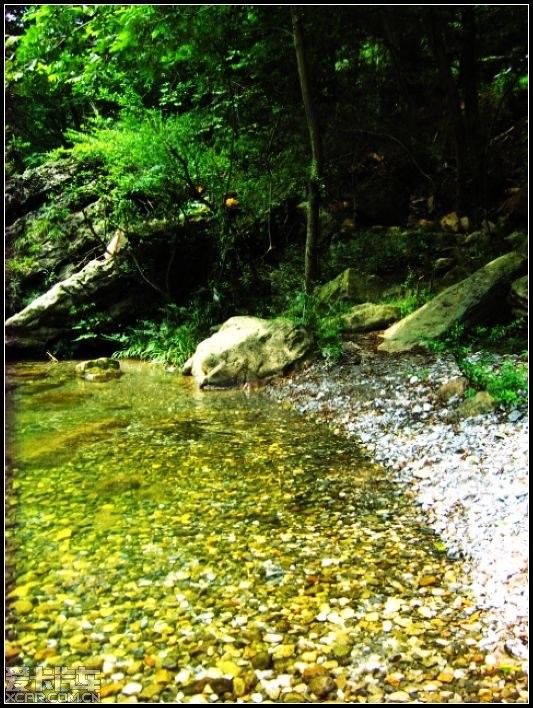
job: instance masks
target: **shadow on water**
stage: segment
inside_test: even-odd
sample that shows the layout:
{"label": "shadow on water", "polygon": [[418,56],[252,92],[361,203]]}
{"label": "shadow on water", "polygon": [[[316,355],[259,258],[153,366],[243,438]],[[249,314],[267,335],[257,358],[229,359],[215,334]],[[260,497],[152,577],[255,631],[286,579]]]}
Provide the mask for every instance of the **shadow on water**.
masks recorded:
{"label": "shadow on water", "polygon": [[[124,377],[101,384],[76,379],[72,364],[13,365],[8,369],[8,381],[23,381],[9,391],[8,456],[11,461],[7,503],[8,663],[29,666],[91,666],[102,672],[103,696],[134,695],[158,702],[186,702],[199,693],[217,702],[280,700],[371,702],[384,698],[424,702],[472,696],[477,689],[468,672],[481,635],[480,621],[463,585],[467,581],[460,564],[449,561],[383,470],[363,459],[350,443],[259,396],[246,397],[239,391],[197,392],[188,381],[154,366],[124,363]],[[452,664],[455,670],[445,682],[437,678]]]}

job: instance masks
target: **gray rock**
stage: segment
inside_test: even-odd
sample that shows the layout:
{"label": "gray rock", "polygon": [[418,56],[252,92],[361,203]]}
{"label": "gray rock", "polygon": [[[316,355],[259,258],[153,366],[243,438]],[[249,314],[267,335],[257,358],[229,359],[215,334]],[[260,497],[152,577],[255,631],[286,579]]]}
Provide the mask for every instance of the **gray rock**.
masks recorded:
{"label": "gray rock", "polygon": [[192,375],[201,388],[209,385],[224,387],[240,385],[283,373],[300,360],[310,351],[312,341],[307,331],[302,327],[286,320],[264,320],[259,318],[242,316],[231,318],[211,337],[200,343],[192,357],[183,366],[183,375]]}
{"label": "gray rock", "polygon": [[343,318],[343,331],[348,332],[361,332],[382,329],[400,318],[400,309],[392,305],[368,303],[366,303],[353,307]]}
{"label": "gray rock", "polygon": [[344,300],[356,304],[370,302],[376,302],[382,295],[387,287],[383,280],[377,276],[369,273],[359,272],[352,268],[348,268],[334,279],[317,289],[316,296],[321,302],[328,303]]}
{"label": "gray rock", "polygon": [[444,334],[456,323],[475,319],[475,315],[501,298],[501,291],[525,265],[525,257],[512,251],[492,261],[461,282],[448,288],[417,310],[387,329],[384,335],[384,342],[379,346],[379,350],[391,353],[410,350],[422,343],[424,339],[434,339]]}
{"label": "gray rock", "polygon": [[6,347],[14,349],[45,349],[48,344],[70,328],[72,323],[71,307],[89,302],[96,292],[112,284],[117,274],[114,259],[104,260],[95,259],[87,264],[84,268],[67,279],[56,284],[46,292],[34,300],[25,308],[8,319],[5,323]]}

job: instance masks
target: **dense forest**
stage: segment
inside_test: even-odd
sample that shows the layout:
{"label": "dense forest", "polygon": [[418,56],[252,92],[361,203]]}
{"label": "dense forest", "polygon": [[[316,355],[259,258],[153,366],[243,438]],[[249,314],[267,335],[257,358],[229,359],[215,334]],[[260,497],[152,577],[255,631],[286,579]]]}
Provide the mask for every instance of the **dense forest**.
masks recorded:
{"label": "dense forest", "polygon": [[85,347],[182,362],[203,334],[232,314],[311,316],[314,289],[350,264],[405,285],[400,294],[418,304],[423,291],[431,293],[443,232],[480,235],[474,249],[456,267],[455,279],[501,252],[504,238],[527,225],[527,9],[525,5],[404,6],[110,5],[5,5],[7,229],[7,315],[13,315],[106,247],[113,235],[125,234],[118,289],[109,293],[106,308],[93,298],[71,306],[69,333],[53,342],[56,355],[78,354]]}

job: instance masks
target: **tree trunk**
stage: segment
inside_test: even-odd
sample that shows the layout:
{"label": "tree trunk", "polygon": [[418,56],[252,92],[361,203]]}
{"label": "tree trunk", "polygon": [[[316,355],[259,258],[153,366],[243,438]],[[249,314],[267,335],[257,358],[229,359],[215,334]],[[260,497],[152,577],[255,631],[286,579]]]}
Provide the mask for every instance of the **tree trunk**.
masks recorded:
{"label": "tree trunk", "polygon": [[460,61],[459,76],[464,99],[464,114],[469,155],[470,169],[472,181],[472,196],[475,207],[480,211],[480,216],[485,216],[486,204],[485,140],[483,126],[480,115],[478,84],[478,70],[477,33],[476,11],[475,7],[471,6],[461,10],[462,38],[462,49]]}
{"label": "tree trunk", "polygon": [[320,195],[323,167],[323,162],[320,129],[314,105],[309,78],[309,74],[300,14],[297,7],[291,5],[291,15],[293,30],[293,34],[299,79],[309,135],[311,151],[311,161],[308,185],[307,204],[307,221],[305,255],[304,288],[306,293],[310,293],[318,275],[318,260],[317,255],[320,225],[319,221]]}
{"label": "tree trunk", "polygon": [[465,213],[467,206],[468,162],[468,149],[466,131],[461,108],[461,99],[457,85],[453,76],[452,69],[446,51],[446,44],[442,26],[442,18],[438,18],[434,9],[430,7],[425,10],[424,19],[429,40],[443,86],[447,105],[453,130],[454,138],[456,165],[456,191],[455,208],[460,212]]}
{"label": "tree trunk", "polygon": [[408,64],[402,62],[402,49],[395,37],[394,29],[394,14],[391,21],[391,8],[388,7],[384,9],[380,8],[379,15],[382,25],[385,44],[389,51],[398,81],[400,89],[398,94],[403,97],[405,108],[407,128],[407,133],[410,138],[418,133],[415,128],[416,122],[416,115],[415,102],[410,88],[408,82],[405,77],[405,73],[409,68]]}

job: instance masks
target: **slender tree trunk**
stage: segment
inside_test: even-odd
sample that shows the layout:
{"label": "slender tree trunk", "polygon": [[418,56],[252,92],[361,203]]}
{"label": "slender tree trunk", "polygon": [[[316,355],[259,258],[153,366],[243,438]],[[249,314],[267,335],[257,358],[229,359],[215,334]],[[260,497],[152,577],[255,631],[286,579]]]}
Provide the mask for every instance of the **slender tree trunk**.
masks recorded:
{"label": "slender tree trunk", "polygon": [[468,207],[467,200],[468,168],[468,148],[466,130],[461,107],[461,99],[457,85],[455,81],[446,51],[446,44],[441,24],[443,18],[438,18],[434,9],[430,7],[425,10],[424,18],[429,39],[443,86],[450,118],[452,125],[454,137],[456,164],[456,209],[463,212]]}
{"label": "slender tree trunk", "polygon": [[477,216],[483,216],[486,209],[486,191],[485,144],[483,122],[480,115],[478,89],[478,62],[476,8],[472,6],[461,9],[461,50],[458,80],[454,77],[449,57],[446,50],[446,27],[434,8],[426,8],[424,16],[428,35],[445,93],[454,135],[457,177],[456,208],[463,213],[472,213]]}
{"label": "slender tree trunk", "polygon": [[304,280],[304,288],[306,293],[310,293],[318,275],[318,260],[317,255],[320,227],[319,220],[320,196],[323,168],[323,161],[320,130],[311,91],[308,66],[300,15],[297,7],[291,5],[291,16],[295,49],[299,79],[309,135],[311,151],[311,161],[308,185],[307,225],[306,234]]}
{"label": "slender tree trunk", "polygon": [[460,72],[459,76],[464,99],[464,112],[467,140],[469,148],[470,168],[473,183],[472,196],[475,207],[480,210],[481,215],[485,215],[486,205],[485,137],[479,107],[477,33],[476,8],[471,6],[464,8],[461,12],[462,36],[462,51],[460,61]]}
{"label": "slender tree trunk", "polygon": [[383,27],[385,42],[391,56],[400,88],[406,108],[407,128],[408,135],[412,136],[416,135],[415,124],[415,104],[411,90],[405,77],[405,65],[402,67],[402,54],[394,35],[394,15],[391,23],[391,12],[389,6],[385,9],[379,9],[381,21]]}

